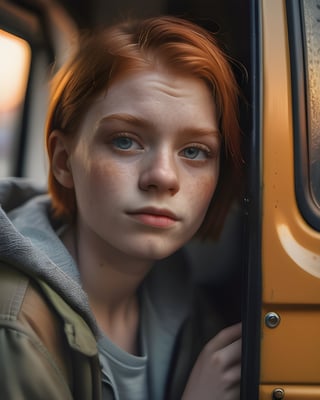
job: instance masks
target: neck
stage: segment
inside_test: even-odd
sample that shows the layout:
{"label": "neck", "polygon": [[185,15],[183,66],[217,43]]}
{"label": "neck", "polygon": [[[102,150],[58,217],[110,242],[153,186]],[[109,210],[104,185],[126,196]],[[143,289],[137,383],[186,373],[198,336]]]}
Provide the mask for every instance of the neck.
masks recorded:
{"label": "neck", "polygon": [[89,302],[99,326],[110,339],[127,351],[137,353],[136,340],[139,321],[139,309],[137,293],[141,284],[152,265],[151,261],[139,260],[126,256],[89,234],[84,229],[74,226],[67,230],[62,238],[66,246],[77,262],[83,287],[89,297]]}

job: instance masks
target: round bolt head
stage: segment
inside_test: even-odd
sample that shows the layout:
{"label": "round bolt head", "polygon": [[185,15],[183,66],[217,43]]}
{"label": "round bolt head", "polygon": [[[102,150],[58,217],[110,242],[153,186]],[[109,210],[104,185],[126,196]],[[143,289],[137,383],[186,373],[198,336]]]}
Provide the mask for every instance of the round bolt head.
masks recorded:
{"label": "round bolt head", "polygon": [[273,395],[273,399],[276,400],[280,400],[284,399],[285,395],[285,391],[281,388],[276,388],[275,390],[274,388]]}
{"label": "round bolt head", "polygon": [[276,328],[279,324],[281,319],[279,315],[280,314],[278,314],[274,312],[270,312],[266,314],[265,319],[265,323],[267,327],[272,328]]}

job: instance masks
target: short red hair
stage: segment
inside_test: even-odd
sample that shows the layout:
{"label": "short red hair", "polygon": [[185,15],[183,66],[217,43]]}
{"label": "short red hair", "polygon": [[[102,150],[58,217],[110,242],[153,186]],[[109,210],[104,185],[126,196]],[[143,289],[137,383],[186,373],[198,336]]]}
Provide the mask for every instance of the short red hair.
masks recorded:
{"label": "short red hair", "polygon": [[81,38],[78,49],[68,63],[63,66],[53,80],[46,130],[47,149],[49,158],[49,167],[48,186],[56,216],[70,219],[75,216],[76,204],[74,191],[63,187],[55,178],[51,167],[52,155],[48,140],[52,131],[57,129],[70,136],[75,135],[85,113],[99,94],[107,89],[113,81],[130,72],[149,69],[157,63],[173,71],[198,78],[206,82],[211,91],[216,104],[219,127],[223,141],[222,145],[220,175],[217,188],[200,231],[202,235],[216,235],[220,230],[229,207],[236,193],[235,184],[239,179],[239,173],[242,162],[240,144],[240,131],[238,121],[238,87],[228,58],[218,45],[214,36],[198,25],[176,17],[166,16],[118,24]]}

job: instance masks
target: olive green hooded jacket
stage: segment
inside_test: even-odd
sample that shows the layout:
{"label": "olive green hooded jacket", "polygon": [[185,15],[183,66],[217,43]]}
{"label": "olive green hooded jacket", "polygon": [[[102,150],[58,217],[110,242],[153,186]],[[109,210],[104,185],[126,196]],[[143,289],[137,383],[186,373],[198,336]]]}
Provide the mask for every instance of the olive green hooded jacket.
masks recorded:
{"label": "olive green hooded jacket", "polygon": [[[60,244],[55,232],[58,222],[50,219],[50,202],[47,196],[39,194],[39,190],[20,180],[3,180],[0,184],[0,298],[0,397],[7,400],[37,399],[54,400],[117,400],[111,379],[104,389],[102,398],[101,368],[99,361],[97,343],[100,333],[92,313],[85,293],[82,289],[77,269],[66,249]],[[176,254],[162,265],[155,266],[146,280],[145,286],[168,331],[166,340],[168,344],[166,354],[158,354],[159,359],[153,360],[151,379],[156,390],[150,399],[178,400],[182,395],[188,376],[197,357],[207,340],[214,336],[224,325],[210,301],[212,293],[203,289],[197,291],[191,281],[183,256]]]}

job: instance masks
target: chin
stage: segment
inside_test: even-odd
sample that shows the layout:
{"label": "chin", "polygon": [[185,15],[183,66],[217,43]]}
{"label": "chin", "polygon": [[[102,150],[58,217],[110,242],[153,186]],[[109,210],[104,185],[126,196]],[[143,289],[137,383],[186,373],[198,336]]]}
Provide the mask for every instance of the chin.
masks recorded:
{"label": "chin", "polygon": [[183,244],[180,243],[175,246],[172,245],[172,243],[169,245],[165,245],[159,241],[156,243],[144,243],[140,250],[136,251],[136,255],[140,258],[148,259],[149,260],[158,261],[164,259],[168,257],[177,251]]}

